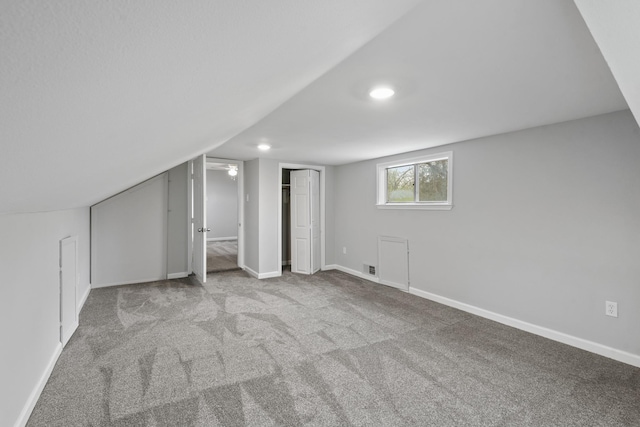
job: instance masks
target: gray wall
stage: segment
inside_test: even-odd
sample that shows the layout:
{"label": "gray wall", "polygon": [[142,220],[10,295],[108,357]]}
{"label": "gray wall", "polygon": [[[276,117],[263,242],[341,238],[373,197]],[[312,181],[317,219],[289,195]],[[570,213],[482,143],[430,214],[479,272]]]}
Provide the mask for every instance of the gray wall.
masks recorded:
{"label": "gray wall", "polygon": [[110,286],[131,283],[138,283],[162,279],[166,278],[167,254],[167,175],[166,173],[149,180],[91,207],[91,281],[93,287]]}
{"label": "gray wall", "polygon": [[260,274],[268,274],[278,271],[277,253],[278,255],[278,199],[281,188],[279,181],[279,164],[277,160],[265,159],[257,159],[245,162],[244,171],[244,180],[245,210],[244,214],[245,238],[245,265],[255,273]]}
{"label": "gray wall", "polygon": [[[245,163],[245,219],[246,265],[255,272],[261,274],[275,274],[279,271],[278,258],[278,231],[279,223],[278,212],[279,208],[278,203],[282,188],[279,164],[287,161],[268,159],[256,159]],[[333,229],[334,223],[332,217],[334,200],[332,195],[334,167],[326,167],[326,202],[327,207],[326,222],[326,264],[333,264],[334,256]],[[247,193],[250,197],[250,201],[246,202]]]}
{"label": "gray wall", "polygon": [[69,236],[78,236],[78,300],[86,296],[90,288],[89,277],[89,207],[70,210],[41,213],[6,215],[0,216],[0,234],[2,241],[0,248],[0,277],[2,281],[3,296],[0,300],[0,334],[2,341],[0,348],[0,378],[5,387],[0,387],[0,426],[10,426],[14,424],[40,381],[60,344],[59,257],[59,240]]}
{"label": "gray wall", "polygon": [[188,163],[184,163],[168,171],[168,206],[167,229],[167,275],[180,275],[189,273],[188,251],[189,239],[188,198]]}
{"label": "gray wall", "polygon": [[260,253],[259,264],[259,273],[264,274],[274,274],[279,271],[278,258],[278,243],[279,237],[278,232],[279,220],[278,213],[279,209],[278,202],[281,192],[279,161],[270,159],[259,159],[259,174],[260,190],[259,213],[259,249]]}
{"label": "gray wall", "polygon": [[245,266],[256,273],[259,273],[259,212],[258,205],[260,188],[259,181],[259,160],[255,159],[250,161],[245,162],[244,167],[244,220],[242,226],[244,227],[245,253]]}
{"label": "gray wall", "polygon": [[188,164],[184,163],[160,175],[97,204],[91,207],[92,223],[91,227],[92,245],[92,287],[117,285],[127,283],[137,283],[185,275],[189,273],[188,251],[189,239],[188,204]]}
{"label": "gray wall", "polygon": [[[335,257],[338,265],[360,271],[364,262],[376,263],[377,235],[408,237],[410,249],[410,278],[412,287],[500,314],[635,354],[640,354],[638,327],[640,323],[640,224],[640,131],[629,110],[606,115],[465,142],[413,153],[412,156],[449,150],[454,151],[454,208],[450,211],[380,210],[376,208],[376,162],[394,159],[398,156],[335,167]],[[619,318],[605,317],[605,300],[618,301]],[[347,247],[347,255],[342,254],[342,247]]]}
{"label": "gray wall", "polygon": [[335,195],[334,191],[335,185],[335,168],[332,166],[325,166],[326,179],[325,184],[326,185],[325,194],[326,213],[325,236],[326,241],[325,260],[326,265],[332,265],[336,263],[335,252],[336,248],[335,239],[335,214]]}
{"label": "gray wall", "polygon": [[238,179],[232,180],[227,171],[211,170],[207,170],[207,227],[212,230],[206,234],[208,239],[223,238],[237,238],[238,208]]}

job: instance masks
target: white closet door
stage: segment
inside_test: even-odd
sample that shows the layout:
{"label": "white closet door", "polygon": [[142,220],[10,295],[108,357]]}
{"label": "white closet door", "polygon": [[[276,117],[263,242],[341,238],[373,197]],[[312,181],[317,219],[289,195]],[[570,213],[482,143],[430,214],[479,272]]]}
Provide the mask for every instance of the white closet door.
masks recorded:
{"label": "white closet door", "polygon": [[311,275],[320,269],[321,259],[320,230],[320,219],[319,172],[314,170],[291,171],[290,203],[291,211],[291,272]]}
{"label": "white closet door", "polygon": [[290,203],[291,207],[291,271],[295,273],[307,274],[311,274],[311,216],[310,193],[310,170],[300,170],[298,171],[291,171],[290,177],[291,187]]}

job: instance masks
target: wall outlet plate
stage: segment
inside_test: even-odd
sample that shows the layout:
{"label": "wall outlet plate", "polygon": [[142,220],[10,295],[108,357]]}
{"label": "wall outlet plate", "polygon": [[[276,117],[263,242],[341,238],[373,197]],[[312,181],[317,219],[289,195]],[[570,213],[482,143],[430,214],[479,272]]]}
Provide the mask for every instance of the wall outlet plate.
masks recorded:
{"label": "wall outlet plate", "polygon": [[618,311],[617,302],[606,301],[605,304],[605,314],[608,316],[614,317],[618,318]]}

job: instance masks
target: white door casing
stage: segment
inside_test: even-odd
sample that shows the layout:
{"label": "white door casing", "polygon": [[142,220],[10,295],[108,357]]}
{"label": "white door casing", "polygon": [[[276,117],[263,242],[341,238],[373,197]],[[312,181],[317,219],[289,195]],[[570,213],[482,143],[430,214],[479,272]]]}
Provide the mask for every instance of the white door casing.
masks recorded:
{"label": "white door casing", "polygon": [[[236,178],[237,180],[237,207],[238,211],[237,226],[237,265],[243,269],[245,268],[244,259],[244,229],[242,224],[244,220],[244,161],[233,159],[225,159],[221,158],[207,157],[206,162],[234,164],[238,166]],[[207,224],[209,228],[215,224]]]}
{"label": "white door casing", "polygon": [[207,269],[206,260],[206,232],[208,231],[206,221],[206,155],[197,156],[192,162],[193,166],[193,222],[194,226],[193,241],[193,260],[192,267],[197,279],[202,283],[206,283],[206,273]]}
{"label": "white door casing", "polygon": [[77,246],[78,242],[77,235],[60,240],[60,247],[60,340],[64,348],[78,326],[77,299],[77,286],[78,282],[77,265]]}
{"label": "white door casing", "polygon": [[310,170],[310,191],[311,195],[310,200],[311,230],[311,275],[320,269],[321,263],[320,225],[320,201],[319,172],[315,170]]}

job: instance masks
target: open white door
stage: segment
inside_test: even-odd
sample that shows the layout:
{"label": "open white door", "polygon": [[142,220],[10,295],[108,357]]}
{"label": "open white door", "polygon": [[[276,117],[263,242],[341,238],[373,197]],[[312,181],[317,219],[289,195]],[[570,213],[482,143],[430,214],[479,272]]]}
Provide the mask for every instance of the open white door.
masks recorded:
{"label": "open white door", "polygon": [[291,211],[291,272],[311,275],[320,269],[320,236],[319,177],[319,172],[311,170],[291,171],[290,177],[291,187],[290,201]]}
{"label": "open white door", "polygon": [[60,340],[64,348],[78,326],[77,301],[77,236],[64,238],[60,242],[60,319],[61,323],[60,330],[61,336]]}
{"label": "open white door", "polygon": [[206,283],[206,273],[207,269],[206,260],[206,232],[208,231],[206,223],[206,155],[197,156],[192,162],[193,166],[193,225],[194,229],[193,238],[193,259],[192,268],[198,280],[202,283]]}

